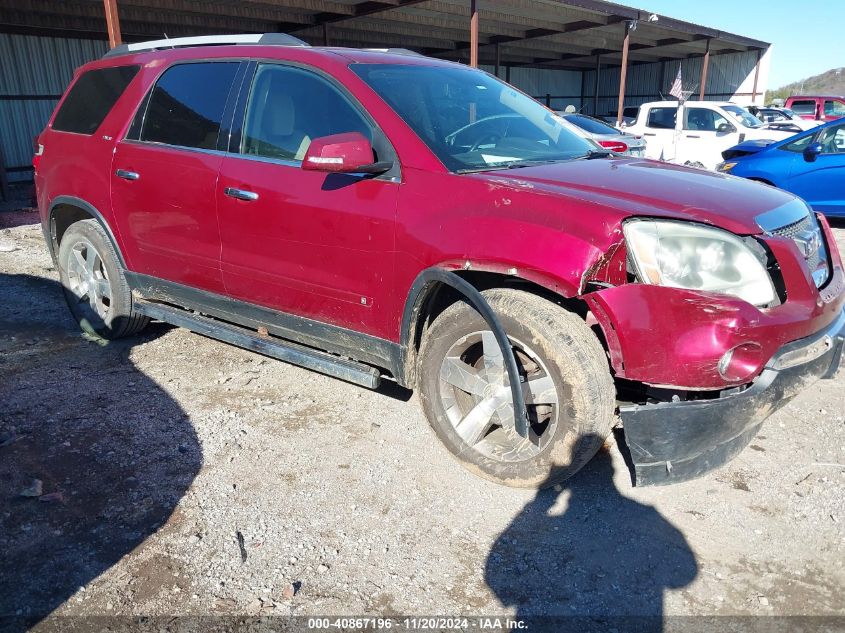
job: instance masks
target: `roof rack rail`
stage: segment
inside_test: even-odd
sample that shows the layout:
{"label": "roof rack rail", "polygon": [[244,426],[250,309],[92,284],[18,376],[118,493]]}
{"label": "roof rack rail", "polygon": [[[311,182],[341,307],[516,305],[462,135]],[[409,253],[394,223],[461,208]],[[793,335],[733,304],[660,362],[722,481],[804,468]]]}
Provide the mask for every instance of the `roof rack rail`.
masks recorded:
{"label": "roof rack rail", "polygon": [[368,47],[359,50],[374,52],[378,52],[421,57],[426,57],[423,54],[406,48],[377,48]]}
{"label": "roof rack rail", "polygon": [[284,33],[267,33],[263,34],[250,34],[218,35],[172,38],[128,44],[122,44],[108,51],[102,58],[106,58],[138,52],[181,47],[234,44],[277,45],[286,46],[309,47],[307,43],[300,39]]}

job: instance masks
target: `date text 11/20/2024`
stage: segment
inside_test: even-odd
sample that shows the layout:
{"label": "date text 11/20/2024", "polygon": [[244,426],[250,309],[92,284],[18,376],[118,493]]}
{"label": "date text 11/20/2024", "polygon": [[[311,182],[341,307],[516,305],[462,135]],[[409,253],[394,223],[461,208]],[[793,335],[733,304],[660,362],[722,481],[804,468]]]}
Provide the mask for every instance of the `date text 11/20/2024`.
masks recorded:
{"label": "date text 11/20/2024", "polygon": [[388,630],[392,629],[399,630],[433,631],[454,630],[504,631],[515,630],[524,630],[528,628],[528,624],[524,620],[505,617],[497,617],[421,617],[387,618],[365,617],[309,618],[307,624],[308,630]]}

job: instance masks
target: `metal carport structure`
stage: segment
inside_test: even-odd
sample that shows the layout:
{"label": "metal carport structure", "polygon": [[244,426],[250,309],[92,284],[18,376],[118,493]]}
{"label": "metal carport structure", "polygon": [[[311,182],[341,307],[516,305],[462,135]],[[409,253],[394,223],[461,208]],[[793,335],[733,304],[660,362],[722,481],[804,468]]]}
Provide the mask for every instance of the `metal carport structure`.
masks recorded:
{"label": "metal carport structure", "polygon": [[[64,42],[89,40],[86,50],[105,50],[105,39],[113,46],[121,42],[205,34],[284,32],[293,34],[313,45],[409,48],[431,56],[481,66],[551,105],[574,104],[576,108],[596,114],[612,113],[620,120],[623,107],[659,97],[682,66],[687,86],[700,98],[738,98],[748,103],[757,102],[764,90],[769,43],[601,0],[62,0],[0,0],[0,108],[11,101],[56,101],[59,90],[38,79],[51,73],[38,66],[48,64],[68,66],[66,47],[32,42],[33,36]],[[20,170],[21,147],[5,148],[10,171]],[[47,107],[43,104],[38,114],[18,113],[34,125]],[[60,70],[68,80],[72,67]],[[7,137],[21,126],[8,126]],[[5,112],[0,109],[0,126]],[[42,60],[37,56],[50,51]]]}

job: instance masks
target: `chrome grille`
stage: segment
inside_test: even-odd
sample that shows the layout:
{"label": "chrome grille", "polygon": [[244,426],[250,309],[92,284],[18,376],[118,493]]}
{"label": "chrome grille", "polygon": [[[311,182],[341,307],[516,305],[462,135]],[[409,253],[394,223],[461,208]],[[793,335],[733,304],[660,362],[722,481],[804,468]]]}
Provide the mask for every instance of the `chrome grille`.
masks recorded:
{"label": "chrome grille", "polygon": [[[772,235],[794,240],[810,271],[817,287],[823,285],[827,280],[829,273],[827,263],[827,252],[823,234],[815,216],[810,213],[799,220],[768,232]],[[807,253],[807,247],[810,243],[818,245]]]}

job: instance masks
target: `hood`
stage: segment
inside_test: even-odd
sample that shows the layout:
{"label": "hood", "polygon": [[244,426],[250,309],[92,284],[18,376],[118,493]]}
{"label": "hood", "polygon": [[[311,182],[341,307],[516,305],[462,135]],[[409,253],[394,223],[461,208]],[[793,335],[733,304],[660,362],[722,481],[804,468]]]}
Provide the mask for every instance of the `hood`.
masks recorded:
{"label": "hood", "polygon": [[769,139],[758,139],[745,141],[722,152],[723,159],[727,160],[757,153],[777,142]]}
{"label": "hood", "polygon": [[620,214],[620,220],[633,216],[655,216],[699,222],[719,227],[738,234],[758,234],[762,232],[755,220],[756,216],[793,201],[795,197],[781,190],[731,176],[644,159],[608,158],[575,161],[514,169],[474,173],[470,177],[486,180],[489,186],[503,186],[539,195],[560,197],[562,215],[566,212],[568,200],[597,205]]}

